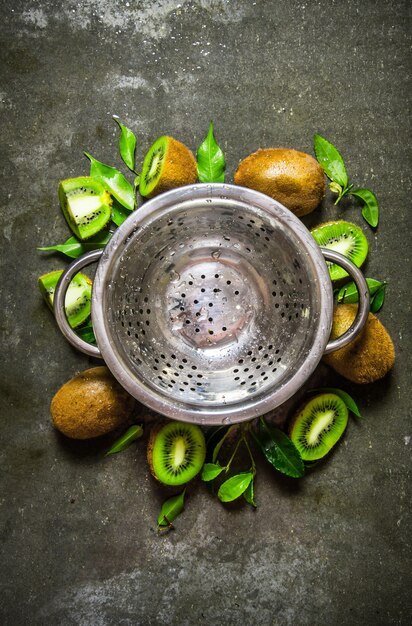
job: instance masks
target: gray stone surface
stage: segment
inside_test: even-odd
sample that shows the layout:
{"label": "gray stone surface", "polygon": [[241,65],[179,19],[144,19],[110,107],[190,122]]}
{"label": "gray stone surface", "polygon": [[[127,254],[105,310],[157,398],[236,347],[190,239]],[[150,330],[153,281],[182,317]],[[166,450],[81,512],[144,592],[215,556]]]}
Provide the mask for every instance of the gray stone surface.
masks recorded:
{"label": "gray stone surface", "polygon": [[[410,57],[409,12],[407,1],[370,0],[270,1],[181,0],[117,1],[2,0],[0,109],[2,114],[1,255],[2,318],[0,493],[1,580],[0,619],[2,624],[107,626],[117,624],[167,625],[217,624],[311,625],[411,624],[410,503],[411,424],[410,419],[410,276],[410,159],[408,109]],[[76,444],[57,435],[49,421],[49,400],[62,383],[92,362],[65,343],[35,287],[38,276],[65,263],[61,257],[37,253],[36,246],[64,241],[69,232],[57,204],[56,189],[58,179],[88,173],[84,150],[118,166],[117,129],[110,116],[117,114],[137,133],[139,160],[157,135],[169,133],[196,149],[212,118],[227,159],[227,180],[231,182],[238,160],[260,146],[285,145],[312,152],[312,133],[319,131],[340,146],[355,184],[373,187],[381,202],[382,220],[376,234],[362,221],[358,206],[348,200],[336,209],[329,194],[320,209],[305,221],[309,225],[342,216],[364,227],[371,245],[366,274],[389,281],[387,301],[379,316],[392,334],[397,352],[396,368],[383,382],[359,388],[333,376],[324,366],[318,373],[323,382],[343,386],[356,397],[366,419],[350,422],[345,438],[331,458],[298,484],[275,475],[260,462],[256,513],[244,506],[222,507],[201,484],[194,487],[174,533],[158,537],[155,522],[164,494],[149,476],[143,441],[114,458],[102,458],[109,441]]]}

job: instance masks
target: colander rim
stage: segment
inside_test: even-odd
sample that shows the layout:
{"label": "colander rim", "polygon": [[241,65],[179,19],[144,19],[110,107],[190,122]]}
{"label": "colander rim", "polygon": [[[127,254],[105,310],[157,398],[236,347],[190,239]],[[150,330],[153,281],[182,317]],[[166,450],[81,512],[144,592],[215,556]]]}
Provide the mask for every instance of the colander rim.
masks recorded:
{"label": "colander rim", "polygon": [[[326,263],[319,247],[301,220],[279,202],[260,192],[235,185],[220,183],[203,183],[178,188],[159,195],[146,202],[132,213],[115,232],[106,247],[99,262],[94,279],[92,297],[92,321],[98,347],[107,366],[123,387],[140,402],[156,412],[177,420],[203,424],[235,423],[251,419],[266,413],[287,401],[305,383],[320,361],[329,338],[332,324],[333,302],[332,288]],[[313,265],[314,272],[317,276],[320,296],[318,325],[307,357],[293,375],[282,385],[273,391],[269,390],[254,400],[253,396],[236,404],[211,406],[205,402],[205,407],[191,404],[186,405],[161,393],[138,379],[127,369],[119,358],[115,348],[110,339],[107,317],[104,310],[105,291],[115,259],[121,254],[121,249],[137,231],[138,227],[157,213],[162,216],[165,211],[175,209],[186,200],[215,198],[216,196],[248,204],[251,210],[257,205],[293,230],[295,236],[297,235]]]}

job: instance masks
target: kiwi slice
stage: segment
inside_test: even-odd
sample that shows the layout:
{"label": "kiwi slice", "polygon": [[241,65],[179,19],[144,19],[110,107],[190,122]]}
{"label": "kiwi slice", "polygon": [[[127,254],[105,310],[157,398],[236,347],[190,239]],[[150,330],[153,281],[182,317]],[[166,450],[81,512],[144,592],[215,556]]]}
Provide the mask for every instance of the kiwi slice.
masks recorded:
{"label": "kiwi slice", "polygon": [[[357,267],[361,267],[367,256],[368,252],[368,242],[366,237],[362,230],[355,224],[342,220],[327,222],[318,226],[310,231],[319,246],[333,250],[342,254],[353,262]],[[348,276],[347,272],[342,268],[332,263],[328,263],[328,268],[332,282]]]}
{"label": "kiwi slice", "polygon": [[110,220],[111,214],[112,197],[100,181],[92,177],[78,177],[60,181],[58,189],[59,200],[62,210],[69,225],[74,234],[81,240],[85,240],[91,237],[103,229]]}
{"label": "kiwi slice", "polygon": [[345,430],[348,419],[348,409],[340,397],[332,393],[323,393],[316,396],[306,403],[294,416],[290,430],[290,438],[299,451],[304,461],[313,461],[324,457],[337,442]]}
{"label": "kiwi slice", "polygon": [[[65,309],[68,321],[72,328],[76,328],[85,322],[90,315],[91,309],[91,301],[92,281],[84,274],[78,273],[71,281],[66,293],[65,304]],[[38,282],[40,290],[49,308],[53,311],[53,305],[55,289],[59,279],[64,270],[56,270],[39,277]]]}
{"label": "kiwi slice", "polygon": [[204,463],[206,452],[205,438],[200,428],[196,425],[174,421],[152,429],[148,447],[148,460],[152,473],[157,480],[165,485],[176,486],[187,483],[199,473]]}
{"label": "kiwi slice", "polygon": [[151,146],[144,159],[140,180],[139,191],[142,196],[150,198],[158,194],[174,188],[194,183],[197,179],[197,165],[195,157],[189,148],[172,137],[168,136],[161,136]]}

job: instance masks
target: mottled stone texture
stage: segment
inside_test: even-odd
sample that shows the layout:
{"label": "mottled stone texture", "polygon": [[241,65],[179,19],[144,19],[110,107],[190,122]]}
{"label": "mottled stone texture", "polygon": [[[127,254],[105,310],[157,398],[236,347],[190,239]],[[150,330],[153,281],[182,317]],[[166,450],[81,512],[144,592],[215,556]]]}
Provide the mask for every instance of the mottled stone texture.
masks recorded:
{"label": "mottled stone texture", "polygon": [[[1,559],[0,621],[4,625],[191,625],[195,624],[307,626],[411,624],[410,540],[410,486],[411,436],[408,367],[410,343],[410,229],[409,77],[408,2],[391,0],[308,0],[300,2],[252,0],[151,0],[145,1],[88,0],[2,0],[0,109],[2,113],[1,257],[2,403],[0,463],[2,487],[0,505]],[[36,252],[36,246],[62,242],[69,234],[58,206],[56,191],[58,179],[88,173],[84,150],[118,167],[116,114],[137,133],[139,163],[154,138],[167,132],[196,149],[213,118],[217,137],[227,156],[227,181],[231,181],[239,159],[261,146],[288,146],[311,153],[313,132],[320,132],[340,146],[355,185],[372,187],[381,201],[382,219],[376,234],[362,220],[358,205],[349,200],[334,208],[330,194],[306,224],[343,216],[364,227],[371,245],[366,275],[388,281],[387,300],[379,317],[392,334],[397,352],[396,368],[384,381],[361,389],[321,370],[323,383],[343,386],[357,399],[365,419],[351,421],[343,442],[328,460],[300,482],[282,479],[260,462],[257,484],[258,511],[241,506],[222,507],[201,484],[194,486],[174,533],[159,537],[154,523],[165,493],[151,480],[145,459],[145,440],[112,459],[102,457],[109,442],[73,443],[58,435],[50,426],[49,401],[60,385],[92,362],[65,343],[35,287],[38,275],[65,266],[64,258]]]}

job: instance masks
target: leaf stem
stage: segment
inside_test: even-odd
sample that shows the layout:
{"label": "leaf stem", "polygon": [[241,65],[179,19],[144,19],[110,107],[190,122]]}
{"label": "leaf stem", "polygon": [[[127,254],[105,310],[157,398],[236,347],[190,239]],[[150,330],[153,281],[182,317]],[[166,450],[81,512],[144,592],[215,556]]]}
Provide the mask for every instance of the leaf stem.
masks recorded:
{"label": "leaf stem", "polygon": [[235,447],[234,451],[229,460],[225,468],[225,472],[227,473],[234,458],[238,450],[240,445],[242,442],[243,438],[240,438],[237,443]]}
{"label": "leaf stem", "polygon": [[252,467],[252,471],[255,476],[256,472],[256,466],[250,447],[246,437],[244,433],[242,436],[242,439],[248,451],[250,458]]}

